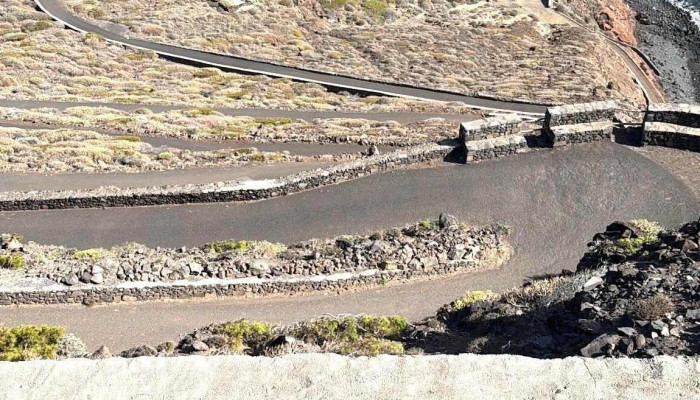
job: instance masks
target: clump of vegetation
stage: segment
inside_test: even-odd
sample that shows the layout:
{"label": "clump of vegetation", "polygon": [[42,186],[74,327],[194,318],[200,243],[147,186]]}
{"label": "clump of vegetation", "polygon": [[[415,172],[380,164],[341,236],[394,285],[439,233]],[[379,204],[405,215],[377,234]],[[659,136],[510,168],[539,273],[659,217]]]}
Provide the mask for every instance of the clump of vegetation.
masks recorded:
{"label": "clump of vegetation", "polygon": [[173,153],[165,151],[166,152],[161,152],[156,156],[157,160],[161,160],[162,161],[167,160],[171,160],[173,157]]}
{"label": "clump of vegetation", "polygon": [[379,354],[404,354],[403,344],[391,339],[399,339],[408,326],[408,322],[403,316],[393,316],[389,317],[366,315],[359,316],[335,317],[325,317],[312,321],[301,323],[291,329],[291,335],[308,343],[313,343],[327,350],[350,355],[375,356]]}
{"label": "clump of vegetation", "polygon": [[640,319],[647,320],[655,320],[663,317],[674,310],[674,306],[673,303],[669,297],[660,293],[658,293],[649,298],[639,299],[636,301],[635,308],[635,313]]}
{"label": "clump of vegetation", "polygon": [[128,135],[124,135],[126,136],[119,136],[115,138],[117,140],[122,141],[133,142],[137,142],[135,143],[141,142],[141,138],[138,136]]}
{"label": "clump of vegetation", "polygon": [[257,350],[272,339],[274,326],[267,323],[254,321],[239,320],[218,325],[212,328],[212,333],[223,335],[226,339],[229,349],[235,352],[242,352],[249,349]]}
{"label": "clump of vegetation", "polygon": [[547,300],[551,296],[564,284],[571,281],[571,277],[559,276],[549,278],[533,280],[526,285],[509,290],[505,292],[501,295],[502,300],[514,306],[546,306]]}
{"label": "clump of vegetation", "polygon": [[244,241],[228,240],[226,241],[219,241],[213,242],[204,246],[212,249],[219,254],[228,251],[233,251],[242,254],[248,253],[261,254],[272,256],[274,256],[288,249],[287,246],[281,243],[274,243],[266,241]]}
{"label": "clump of vegetation", "polygon": [[80,251],[77,251],[73,254],[74,258],[81,260],[95,260],[100,258],[104,256],[106,251],[100,248],[95,248],[91,249],[88,249]]}
{"label": "clump of vegetation", "polygon": [[16,327],[10,328],[4,327],[0,328],[0,361],[19,361],[39,359],[55,359],[60,339],[65,335],[65,328],[58,326],[45,326],[21,325]]}
{"label": "clump of vegetation", "polygon": [[290,118],[278,117],[266,117],[264,118],[257,118],[256,121],[266,127],[284,125],[292,123],[292,121]]}
{"label": "clump of vegetation", "polygon": [[366,0],[362,3],[362,7],[368,15],[372,16],[375,20],[383,20],[388,9],[389,5],[383,0]]}
{"label": "clump of vegetation", "polygon": [[656,243],[658,240],[658,235],[662,228],[658,223],[642,219],[638,220],[632,220],[628,222],[637,228],[643,233],[636,238],[623,238],[616,241],[615,245],[627,253],[635,253],[641,249],[644,245]]}
{"label": "clump of vegetation", "polygon": [[17,270],[24,269],[26,265],[26,260],[22,254],[12,254],[8,255],[0,255],[0,268]]}
{"label": "clump of vegetation", "polygon": [[488,290],[485,291],[468,291],[465,295],[458,299],[453,302],[453,311],[458,311],[463,309],[466,307],[480,302],[497,300],[501,297],[498,294]]}

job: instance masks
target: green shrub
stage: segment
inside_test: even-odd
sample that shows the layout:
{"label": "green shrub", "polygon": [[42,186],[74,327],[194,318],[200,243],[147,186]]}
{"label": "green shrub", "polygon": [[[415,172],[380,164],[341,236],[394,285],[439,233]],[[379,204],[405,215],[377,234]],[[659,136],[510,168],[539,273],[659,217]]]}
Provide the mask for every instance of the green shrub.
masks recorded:
{"label": "green shrub", "polygon": [[214,76],[217,76],[221,74],[220,70],[216,68],[201,68],[196,70],[193,74],[194,78],[206,78]]}
{"label": "green shrub", "polygon": [[366,12],[366,13],[376,19],[381,20],[383,19],[386,12],[389,6],[385,1],[381,0],[366,0],[362,3],[362,7]]}
{"label": "green shrub", "polygon": [[80,251],[77,251],[73,254],[74,258],[81,260],[87,259],[94,260],[99,258],[103,256],[105,252],[104,249],[98,248],[88,249]]}
{"label": "green shrub", "polygon": [[489,290],[484,291],[472,291],[468,292],[463,296],[453,302],[453,311],[458,311],[466,307],[479,302],[495,300],[499,298],[499,295]]}
{"label": "green shrub", "polygon": [[158,154],[156,158],[158,159],[156,160],[170,160],[174,157],[173,153],[165,151]]}
{"label": "green shrub", "polygon": [[364,356],[373,357],[382,354],[399,355],[404,354],[404,347],[402,343],[395,341],[385,339],[369,338],[364,338],[358,341],[342,343],[337,350],[339,354],[357,356]]}
{"label": "green shrub", "polygon": [[367,338],[384,339],[399,338],[408,326],[407,320],[401,316],[381,317],[369,315],[360,315],[362,316],[336,317],[325,317],[313,321],[301,323],[292,330],[294,336],[306,341],[312,341],[321,346],[328,342],[356,342]]}
{"label": "green shrub", "polygon": [[26,265],[26,260],[22,254],[13,254],[9,255],[0,255],[0,268],[18,270],[23,269]]}
{"label": "green shrub", "polygon": [[116,137],[116,140],[122,141],[135,142],[141,142],[141,138],[138,136],[128,135],[124,135],[126,136],[120,136]]}
{"label": "green shrub", "polygon": [[349,0],[321,0],[321,4],[324,8],[333,10],[338,9],[345,6],[345,5],[349,3]]}
{"label": "green shrub", "polygon": [[262,124],[262,125],[267,127],[283,125],[289,124],[293,121],[289,118],[279,117],[266,117],[264,118],[258,118],[257,117],[256,122]]}
{"label": "green shrub", "polygon": [[251,349],[255,350],[260,348],[273,338],[273,326],[267,323],[254,321],[249,321],[243,319],[218,325],[212,328],[212,333],[222,335],[226,338],[229,349],[237,352],[241,352],[247,349]]}
{"label": "green shrub", "polygon": [[197,107],[199,108],[194,108],[186,110],[185,113],[186,115],[191,117],[204,116],[208,116],[214,114],[215,111],[211,108],[205,107]]}
{"label": "green shrub", "polygon": [[65,333],[65,328],[58,326],[43,326],[39,327],[31,325],[22,325],[12,328],[0,327],[0,361],[19,361],[37,359],[55,359],[59,341]]}
{"label": "green shrub", "polygon": [[286,250],[287,246],[281,243],[274,243],[266,241],[241,241],[230,240],[226,241],[219,241],[213,242],[205,246],[210,248],[219,254],[228,251],[235,251],[242,254],[247,253],[265,254],[274,256]]}
{"label": "green shrub", "polygon": [[252,96],[250,92],[244,90],[241,90],[233,92],[227,94],[226,96],[231,99],[236,100],[238,100],[246,98],[252,98]]}

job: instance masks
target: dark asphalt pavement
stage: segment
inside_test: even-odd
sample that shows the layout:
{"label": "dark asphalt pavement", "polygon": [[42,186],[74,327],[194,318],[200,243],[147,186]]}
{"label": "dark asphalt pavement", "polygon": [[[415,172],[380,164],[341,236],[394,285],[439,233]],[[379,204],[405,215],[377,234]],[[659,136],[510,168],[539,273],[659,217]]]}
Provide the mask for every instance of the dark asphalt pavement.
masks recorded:
{"label": "dark asphalt pavement", "polygon": [[330,88],[343,89],[366,93],[443,101],[458,101],[476,107],[542,114],[545,110],[545,106],[507,101],[494,100],[440,91],[372,81],[344,76],[306,70],[263,62],[248,60],[237,57],[221,55],[174,46],[128,38],[101,28],[71,14],[63,5],[60,0],[33,0],[52,17],[77,30],[96,33],[111,41],[132,47],[151,50],[172,60],[195,65],[207,65],[240,72],[263,74],[268,76],[288,78],[300,81],[317,83]]}
{"label": "dark asphalt pavement", "polygon": [[137,344],[171,339],[200,325],[243,317],[288,323],[323,313],[359,312],[404,314],[413,319],[430,315],[441,305],[459,296],[464,290],[477,288],[499,290],[519,284],[528,277],[575,268],[588,240],[613,220],[641,218],[656,220],[669,227],[699,217],[700,205],[689,189],[663,168],[626,147],[611,143],[597,143],[552,150],[542,150],[505,159],[472,165],[446,165],[433,169],[403,170],[369,177],[285,197],[245,204],[208,204],[161,207],[64,210],[0,213],[2,231],[22,233],[29,240],[84,248],[133,241],[162,246],[193,245],[224,238],[265,239],[285,242],[357,232],[366,232],[435,217],[441,212],[448,212],[474,224],[501,222],[514,227],[511,241],[516,249],[513,259],[500,270],[346,294],[257,299],[226,299],[198,302],[151,303],[90,308],[76,307],[0,308],[0,324],[59,323],[78,333],[93,347],[102,343],[117,349]]}

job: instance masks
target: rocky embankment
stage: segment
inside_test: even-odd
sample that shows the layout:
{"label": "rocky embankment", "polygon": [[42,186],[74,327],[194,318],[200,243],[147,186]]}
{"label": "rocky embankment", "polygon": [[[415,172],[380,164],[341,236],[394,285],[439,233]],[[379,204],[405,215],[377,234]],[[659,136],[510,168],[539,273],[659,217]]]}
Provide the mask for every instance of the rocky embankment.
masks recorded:
{"label": "rocky embankment", "polygon": [[626,0],[636,14],[637,25],[634,32],[638,39],[638,47],[649,56],[661,72],[660,79],[666,93],[673,102],[695,103],[700,101],[700,31],[687,12],[663,0]]}
{"label": "rocky embankment", "polygon": [[596,235],[576,271],[535,281],[519,289],[499,295],[488,292],[476,292],[441,309],[436,318],[417,325],[410,336],[427,352],[461,352],[518,354],[541,358],[549,358],[573,356],[646,357],[661,355],[697,355],[699,350],[700,314],[700,221],[688,223],[677,230],[662,231],[654,224],[643,220],[630,223],[616,222],[607,227],[606,232]]}
{"label": "rocky embankment", "polygon": [[370,270],[405,272],[411,271],[415,275],[452,271],[468,266],[486,267],[500,265],[498,258],[506,258],[511,253],[502,238],[504,230],[497,228],[474,228],[461,224],[452,217],[443,216],[437,221],[426,221],[416,224],[374,233],[370,235],[343,236],[331,239],[305,241],[287,246],[279,243],[244,241],[223,241],[192,248],[149,248],[143,245],[133,244],[106,249],[90,249],[80,251],[63,247],[42,245],[31,242],[23,244],[20,237],[5,234],[0,241],[0,278],[2,286],[11,288],[14,282],[57,283],[77,289],[131,282],[151,282],[198,281],[204,279],[230,279],[257,278],[266,279],[321,278],[343,273],[359,273]]}

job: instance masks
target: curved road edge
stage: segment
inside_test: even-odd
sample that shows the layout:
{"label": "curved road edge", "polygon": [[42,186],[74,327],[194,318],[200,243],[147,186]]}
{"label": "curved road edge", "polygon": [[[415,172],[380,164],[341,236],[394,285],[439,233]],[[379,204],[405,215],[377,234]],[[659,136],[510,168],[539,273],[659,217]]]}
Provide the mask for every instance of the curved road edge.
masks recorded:
{"label": "curved road edge", "polygon": [[127,38],[91,24],[71,14],[59,0],[33,0],[40,10],[73,30],[84,33],[89,32],[101,35],[108,41],[140,50],[151,50],[164,57],[179,60],[185,63],[196,63],[241,72],[259,74],[313,83],[327,87],[388,96],[437,101],[458,101],[478,109],[496,111],[507,111],[539,116],[544,113],[547,106],[512,100],[508,101],[471,96],[444,91],[381,82],[306,70],[231,56],[227,56],[174,46]]}

